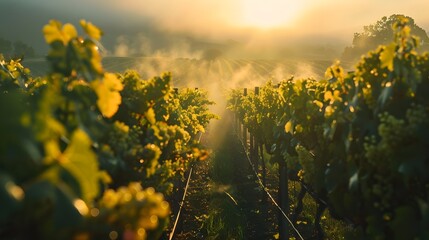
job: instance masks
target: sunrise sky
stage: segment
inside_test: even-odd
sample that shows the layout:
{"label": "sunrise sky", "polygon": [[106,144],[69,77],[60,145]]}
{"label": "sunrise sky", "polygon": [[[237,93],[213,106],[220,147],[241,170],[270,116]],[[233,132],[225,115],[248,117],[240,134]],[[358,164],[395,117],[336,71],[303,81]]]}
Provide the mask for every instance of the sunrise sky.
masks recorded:
{"label": "sunrise sky", "polygon": [[180,34],[207,41],[219,42],[230,40],[258,45],[267,44],[290,44],[306,42],[312,43],[329,44],[343,47],[350,44],[354,33],[361,31],[364,25],[372,24],[382,17],[397,13],[407,15],[414,18],[417,24],[426,30],[429,30],[429,0],[347,0],[301,0],[297,1],[279,0],[98,0],[0,0],[0,37],[15,40],[20,40],[33,45],[38,49],[45,49],[41,32],[42,27],[50,19],[54,18],[62,21],[77,24],[79,19],[86,19],[101,27],[105,33],[104,40],[107,46],[113,49],[121,37],[129,37],[138,34],[154,38],[154,42],[161,34],[172,35]]}

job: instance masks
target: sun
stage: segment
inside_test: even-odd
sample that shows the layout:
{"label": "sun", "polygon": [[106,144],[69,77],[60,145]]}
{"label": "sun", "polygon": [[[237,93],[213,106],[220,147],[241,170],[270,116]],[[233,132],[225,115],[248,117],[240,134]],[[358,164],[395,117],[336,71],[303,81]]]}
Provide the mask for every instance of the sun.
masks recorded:
{"label": "sun", "polygon": [[255,27],[265,29],[291,25],[293,22],[299,15],[304,7],[301,1],[297,0],[293,1],[283,0],[243,0],[241,6],[241,14],[238,20],[238,24],[243,26],[250,27]]}

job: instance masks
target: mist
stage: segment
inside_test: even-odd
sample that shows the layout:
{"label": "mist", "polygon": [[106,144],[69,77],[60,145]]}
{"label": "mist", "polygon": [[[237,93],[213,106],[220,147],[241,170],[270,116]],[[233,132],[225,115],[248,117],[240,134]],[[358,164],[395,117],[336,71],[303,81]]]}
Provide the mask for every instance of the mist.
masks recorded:
{"label": "mist", "polygon": [[[226,57],[272,59],[298,57],[315,58],[326,57],[334,59],[340,55],[345,46],[350,45],[354,32],[362,31],[364,25],[372,24],[383,16],[388,16],[395,13],[405,14],[414,18],[417,24],[425,29],[429,29],[429,17],[424,10],[429,8],[429,3],[423,0],[403,1],[398,0],[362,1],[317,0],[287,1],[272,0],[263,2],[256,0],[229,0],[207,1],[179,0],[174,1],[162,0],[96,0],[88,1],[80,0],[70,1],[60,0],[56,1],[46,0],[1,0],[0,5],[0,36],[6,39],[22,41],[33,46],[42,57],[48,51],[41,32],[42,27],[51,19],[57,19],[63,22],[70,22],[76,25],[80,19],[87,19],[102,28],[104,32],[103,43],[109,54],[116,56],[132,56],[167,55],[172,53],[171,57],[192,57],[208,49],[218,48]],[[322,52],[315,51],[324,48]]]}
{"label": "mist", "polygon": [[354,33],[362,31],[365,25],[373,24],[382,17],[397,13],[412,17],[418,25],[427,30],[429,29],[429,16],[425,11],[429,6],[429,2],[422,0],[403,1],[397,0],[352,0],[347,2],[338,0],[305,0],[299,1],[277,0],[225,0],[209,1],[179,0],[125,0],[121,1],[107,0],[77,0],[73,1],[59,0],[1,0],[0,5],[0,37],[14,41],[19,40],[34,47],[39,57],[45,56],[48,49],[43,37],[41,29],[51,18],[77,25],[80,19],[85,19],[100,27],[104,33],[102,44],[106,50],[103,54],[105,58],[104,65],[107,70],[120,72],[129,68],[136,69],[145,79],[168,71],[173,73],[173,85],[179,87],[198,87],[215,90],[217,101],[222,101],[224,89],[238,87],[253,87],[269,80],[278,81],[285,78],[323,77],[326,68],[339,58],[345,47],[351,44]]}

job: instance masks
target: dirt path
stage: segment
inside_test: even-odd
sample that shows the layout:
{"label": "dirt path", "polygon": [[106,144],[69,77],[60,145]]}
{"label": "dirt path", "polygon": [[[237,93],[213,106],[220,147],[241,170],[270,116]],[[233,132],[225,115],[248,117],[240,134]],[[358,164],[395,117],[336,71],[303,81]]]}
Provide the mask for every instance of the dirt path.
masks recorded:
{"label": "dirt path", "polygon": [[[186,198],[174,239],[257,239],[275,239],[277,218],[277,214],[271,203],[263,200],[263,193],[249,164],[241,144],[234,134],[230,116],[226,114],[218,124],[219,128],[214,128],[206,137],[208,146],[213,149],[213,156],[209,161],[198,163],[194,168],[189,187],[188,194]],[[273,185],[275,177],[271,176],[270,184]]]}

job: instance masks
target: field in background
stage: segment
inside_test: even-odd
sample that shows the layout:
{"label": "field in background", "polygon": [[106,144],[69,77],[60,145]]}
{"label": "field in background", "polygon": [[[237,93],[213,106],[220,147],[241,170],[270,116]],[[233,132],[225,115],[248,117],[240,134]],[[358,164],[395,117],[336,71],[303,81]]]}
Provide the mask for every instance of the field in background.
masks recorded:
{"label": "field in background", "polygon": [[[294,76],[298,78],[312,77],[316,79],[323,78],[325,71],[334,62],[331,60],[267,60],[233,59],[220,58],[213,60],[204,60],[184,58],[174,58],[134,57],[105,57],[102,62],[105,69],[110,72],[122,72],[128,69],[133,69],[138,71],[144,79],[151,78],[169,70],[173,75],[173,85],[176,87],[203,87],[218,82],[225,88],[232,87],[251,87],[259,85],[270,79],[277,81]],[[43,76],[49,71],[48,64],[44,58],[37,59],[24,59],[24,65],[32,70],[32,76]]]}

